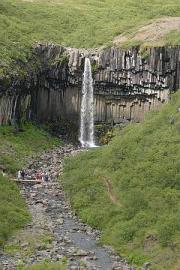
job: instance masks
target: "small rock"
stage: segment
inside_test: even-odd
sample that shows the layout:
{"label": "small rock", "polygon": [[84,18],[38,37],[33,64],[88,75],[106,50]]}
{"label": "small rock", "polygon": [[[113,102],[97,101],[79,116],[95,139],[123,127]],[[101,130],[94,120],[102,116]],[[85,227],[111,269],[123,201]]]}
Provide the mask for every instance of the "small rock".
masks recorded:
{"label": "small rock", "polygon": [[58,224],[62,225],[64,222],[63,218],[59,218],[57,221]]}
{"label": "small rock", "polygon": [[90,254],[86,251],[82,250],[78,250],[76,253],[77,256],[86,256]]}
{"label": "small rock", "polygon": [[56,257],[57,260],[62,260],[63,256],[64,255],[57,254]]}
{"label": "small rock", "polygon": [[79,270],[79,267],[77,266],[69,266],[69,270]]}
{"label": "small rock", "polygon": [[21,248],[23,248],[23,249],[28,247],[29,245],[29,243],[27,242],[25,242],[21,244]]}
{"label": "small rock", "polygon": [[149,270],[150,269],[150,265],[152,265],[148,262],[144,263],[144,264],[142,268],[142,270]]}

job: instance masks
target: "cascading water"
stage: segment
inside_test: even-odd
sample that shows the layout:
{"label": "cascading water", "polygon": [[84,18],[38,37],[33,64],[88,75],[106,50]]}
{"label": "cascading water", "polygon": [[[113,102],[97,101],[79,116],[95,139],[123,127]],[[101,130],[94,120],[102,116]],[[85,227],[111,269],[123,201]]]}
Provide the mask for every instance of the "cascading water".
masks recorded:
{"label": "cascading water", "polygon": [[79,139],[83,147],[95,147],[94,138],[94,108],[93,87],[93,83],[91,67],[90,59],[89,58],[85,58],[85,62],[83,78],[82,92],[81,109],[80,130],[80,139]]}

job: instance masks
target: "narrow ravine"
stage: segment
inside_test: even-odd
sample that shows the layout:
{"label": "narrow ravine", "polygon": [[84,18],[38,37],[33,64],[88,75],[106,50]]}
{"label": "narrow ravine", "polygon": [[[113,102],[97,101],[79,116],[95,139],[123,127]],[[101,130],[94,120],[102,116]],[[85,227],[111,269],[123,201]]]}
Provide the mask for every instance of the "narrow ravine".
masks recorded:
{"label": "narrow ravine", "polygon": [[[83,224],[73,213],[68,202],[66,201],[61,183],[59,181],[59,177],[63,170],[63,160],[65,156],[74,155],[78,153],[81,149],[76,149],[71,145],[67,145],[52,150],[43,154],[36,160],[29,164],[26,170],[29,175],[33,175],[39,170],[43,170],[45,169],[49,171],[50,178],[47,183],[33,184],[21,184],[22,194],[26,201],[30,212],[32,216],[32,223],[27,225],[22,232],[35,235],[46,233],[50,233],[52,236],[52,242],[42,249],[42,247],[37,245],[33,253],[22,256],[20,252],[10,255],[1,252],[0,257],[0,265],[2,270],[14,270],[20,261],[23,261],[25,265],[27,265],[47,259],[54,261],[60,260],[65,256],[67,259],[68,269],[71,270],[86,269],[93,270],[97,269],[108,270],[114,269],[115,270],[133,270],[134,268],[129,266],[125,261],[114,253],[111,248],[99,246],[98,241],[100,235],[99,231],[93,229],[87,225]],[[29,243],[23,243],[22,248],[26,249],[28,244]],[[15,241],[16,237],[13,238]]]}

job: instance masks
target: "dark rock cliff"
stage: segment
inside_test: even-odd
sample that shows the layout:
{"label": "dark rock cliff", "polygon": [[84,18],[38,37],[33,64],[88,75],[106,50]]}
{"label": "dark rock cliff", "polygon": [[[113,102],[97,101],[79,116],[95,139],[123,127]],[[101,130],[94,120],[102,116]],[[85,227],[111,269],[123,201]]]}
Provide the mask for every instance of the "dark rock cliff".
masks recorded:
{"label": "dark rock cliff", "polygon": [[22,79],[12,78],[8,83],[4,83],[3,77],[0,81],[0,124],[4,124],[11,123],[20,119],[31,119],[41,121],[54,120],[64,118],[78,123],[80,110],[82,77],[83,73],[85,56],[91,58],[94,82],[95,112],[95,120],[98,122],[111,122],[118,123],[128,120],[139,121],[143,119],[144,113],[152,108],[158,107],[167,101],[170,92],[180,88],[180,47],[174,47],[153,48],[147,49],[132,48],[128,50],[123,50],[119,48],[111,48],[92,50],[65,48],[61,46],[49,44],[39,44],[34,47],[32,56],[26,68],[26,74]]}

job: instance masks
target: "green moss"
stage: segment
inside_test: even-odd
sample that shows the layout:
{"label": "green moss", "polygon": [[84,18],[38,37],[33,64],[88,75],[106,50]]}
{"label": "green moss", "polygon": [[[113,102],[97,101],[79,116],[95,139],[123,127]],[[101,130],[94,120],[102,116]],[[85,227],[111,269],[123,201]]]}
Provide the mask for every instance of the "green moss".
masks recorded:
{"label": "green moss", "polygon": [[92,68],[92,72],[95,73],[98,69],[98,65],[95,63],[94,62],[91,66]]}
{"label": "green moss", "polygon": [[[112,245],[120,254],[139,267],[146,261],[150,261],[152,265],[152,269],[165,270],[174,269],[178,269],[178,262],[180,245],[179,232],[180,209],[179,205],[180,151],[179,145],[180,141],[180,113],[178,108],[180,108],[180,90],[172,98],[169,104],[165,105],[160,111],[154,111],[148,114],[144,122],[137,124],[131,124],[120,132],[116,131],[116,135],[108,145],[97,149],[90,150],[66,161],[63,180],[63,184],[72,204],[76,211],[84,221],[102,230],[102,235],[101,242]],[[112,185],[112,192],[116,199],[113,203],[104,179],[108,179]]]}
{"label": "green moss", "polygon": [[140,53],[142,58],[145,59],[147,59],[150,55],[150,48],[145,46],[142,46],[140,49]]}

